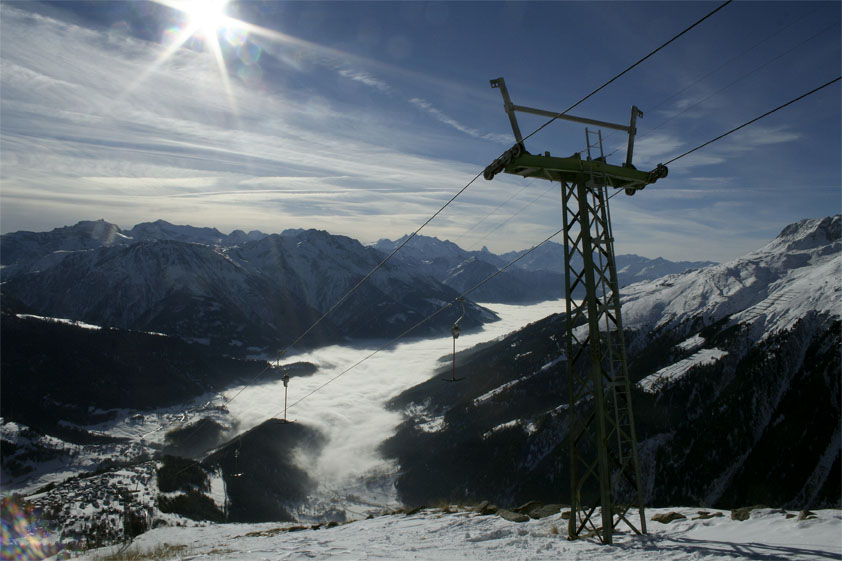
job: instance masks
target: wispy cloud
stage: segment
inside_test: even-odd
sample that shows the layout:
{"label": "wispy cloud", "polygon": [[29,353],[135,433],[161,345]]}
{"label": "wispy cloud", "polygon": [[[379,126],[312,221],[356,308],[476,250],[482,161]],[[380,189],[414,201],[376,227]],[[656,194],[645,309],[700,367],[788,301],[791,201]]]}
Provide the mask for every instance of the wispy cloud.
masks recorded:
{"label": "wispy cloud", "polygon": [[755,125],[752,127],[743,129],[735,133],[731,137],[731,141],[736,148],[749,150],[759,146],[792,142],[801,139],[801,134],[791,130],[788,126],[781,126],[771,127],[759,125]]}
{"label": "wispy cloud", "polygon": [[351,80],[359,82],[367,86],[372,87],[384,93],[389,93],[392,89],[390,85],[383,81],[376,78],[367,72],[345,68],[338,71],[340,75]]}
{"label": "wispy cloud", "polygon": [[460,132],[473,137],[488,140],[502,144],[511,144],[512,140],[511,136],[492,133],[483,133],[476,129],[463,124],[433,106],[433,104],[421,98],[415,97],[408,100],[413,105],[427,112],[440,122],[453,128]]}
{"label": "wispy cloud", "polygon": [[738,255],[742,255],[760,247],[776,234],[777,224],[770,229],[768,216],[757,214],[755,205],[733,191],[730,199],[720,192],[716,203],[708,192],[700,199],[677,199],[687,204],[676,205],[677,198],[667,196],[669,189],[664,189],[657,192],[643,192],[632,198],[618,200],[611,209],[614,220],[615,248],[618,254],[635,253],[651,257],[660,256],[674,261],[707,259],[722,262],[727,261]]}
{"label": "wispy cloud", "polygon": [[656,162],[670,156],[677,155],[685,147],[685,142],[680,139],[675,135],[663,132],[648,135],[635,139],[634,150],[635,161]]}
{"label": "wispy cloud", "polygon": [[[316,226],[369,238],[384,235],[382,225],[367,217],[391,213],[390,228],[405,218],[395,235],[411,231],[465,182],[474,172],[458,162],[434,160],[394,148],[412,145],[413,135],[365,115],[339,109],[327,98],[315,106],[307,99],[236,86],[238,114],[232,114],[213,59],[188,50],[179,51],[125,95],[122,88],[155,61],[155,46],[126,37],[103,49],[100,36],[88,30],[4,6],[2,22],[2,120],[0,130],[3,185],[3,230],[19,229],[15,221],[40,216],[44,229],[75,219],[90,218],[92,213],[126,224],[158,217],[180,217],[187,222],[225,227],[273,228],[282,210],[287,225]],[[387,94],[389,85],[370,74],[345,68],[343,76]],[[252,222],[235,222],[239,204]],[[34,36],[44,38],[36,43],[27,39]],[[429,173],[435,167],[436,181]]]}
{"label": "wispy cloud", "polygon": [[[265,73],[224,84],[212,54],[178,48],[164,60],[165,45],[70,24],[22,9],[23,3],[0,2],[0,178],[2,182],[1,229],[48,229],[82,219],[105,218],[124,226],[155,218],[231,230],[236,228],[278,231],[290,227],[317,227],[367,240],[413,232],[498,154],[499,146],[511,145],[510,135],[489,133],[506,129],[498,98],[485,87],[467,88],[459,80],[420,71],[418,66],[377,61],[282,34],[258,36]],[[784,152],[784,147],[814,134],[806,125],[764,126],[763,122],[670,164],[670,176],[632,199],[632,205],[652,230],[638,229],[634,251],[655,257],[680,239],[669,223],[659,230],[656,224],[673,214],[700,221],[717,200],[741,202],[728,189],[778,185],[778,196],[765,196],[766,206],[786,207],[790,214],[813,215],[839,200],[832,170],[824,172],[821,205],[815,188],[810,197],[784,198],[804,174],[788,163],[779,182],[770,166],[749,168],[746,150],[755,149],[754,162]],[[424,230],[427,235],[487,243],[492,250],[523,249],[558,227],[557,191],[552,204],[535,203],[515,218],[508,218],[539,192],[531,185],[515,201],[506,200],[524,185],[523,179],[500,175],[491,182],[480,180]],[[706,93],[694,90],[694,96],[672,108],[690,110],[666,128],[653,130],[645,120],[635,146],[635,166],[647,170],[724,131],[712,120],[691,119],[692,104]],[[579,136],[573,146],[554,132],[534,141],[536,146],[561,154],[582,147]],[[681,238],[690,248],[712,247],[700,239],[718,235],[715,228]],[[727,205],[716,209],[736,224],[742,219]],[[781,212],[771,217],[777,230],[793,218]],[[484,242],[485,231],[505,221],[505,226]],[[737,252],[724,234],[718,238],[729,252]],[[625,141],[618,136],[610,149],[625,150]],[[497,128],[485,129],[490,117]]]}

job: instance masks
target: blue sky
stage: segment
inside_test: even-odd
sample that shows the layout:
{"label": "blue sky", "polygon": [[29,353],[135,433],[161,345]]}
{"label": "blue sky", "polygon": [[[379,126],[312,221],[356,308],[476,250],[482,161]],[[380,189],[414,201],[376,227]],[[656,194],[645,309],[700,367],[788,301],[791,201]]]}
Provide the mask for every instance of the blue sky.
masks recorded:
{"label": "blue sky", "polygon": [[[218,29],[218,55],[211,40],[196,35],[178,47],[178,36],[192,21],[184,12],[152,2],[1,2],[0,17],[0,231],[44,230],[100,217],[124,227],[161,218],[177,224],[275,232],[290,228],[318,228],[368,241],[411,233],[514,141],[499,93],[488,80],[503,75],[515,104],[562,111],[718,5],[710,2],[233,2],[226,5],[226,15],[249,24]],[[838,83],[671,165],[669,176],[631,198],[622,194],[611,200],[617,252],[679,260],[729,260],[760,246],[794,220],[840,213],[840,88]],[[570,113],[625,124],[632,104],[641,108],[634,164],[647,170],[840,75],[840,2],[734,2]],[[561,227],[559,185],[501,175],[489,182],[481,178],[420,233],[452,240],[469,250],[486,246],[497,252],[530,247]],[[530,152],[567,155],[585,148],[584,126],[558,121],[525,142]],[[625,159],[625,137],[605,130],[605,149],[617,165]],[[521,116],[520,127],[527,134],[547,120]]]}

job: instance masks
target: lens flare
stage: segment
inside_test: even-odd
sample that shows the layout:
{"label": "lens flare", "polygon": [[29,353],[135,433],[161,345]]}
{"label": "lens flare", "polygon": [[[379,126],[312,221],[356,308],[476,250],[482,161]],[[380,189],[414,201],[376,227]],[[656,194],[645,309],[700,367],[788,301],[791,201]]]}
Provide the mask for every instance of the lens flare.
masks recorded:
{"label": "lens flare", "polygon": [[[248,87],[261,86],[265,71],[258,65],[263,49],[250,41],[250,37],[257,36],[273,41],[300,47],[304,42],[291,36],[228,16],[225,12],[230,0],[151,0],[156,3],[178,11],[183,15],[183,24],[165,29],[161,36],[161,43],[164,47],[163,51],[149,67],[130,84],[113,102],[114,107],[153,74],[183,46],[196,50],[206,50],[214,56],[231,112],[237,116],[236,98],[231,83],[231,74]],[[228,63],[232,63],[234,67],[229,76]]]}
{"label": "lens flare", "polygon": [[247,65],[253,65],[257,64],[260,58],[262,51],[260,47],[252,43],[248,43],[239,47],[237,51],[239,57],[242,62]]}
{"label": "lens flare", "polygon": [[49,531],[32,505],[25,502],[21,497],[9,496],[0,500],[0,539],[0,559],[31,560],[40,560],[57,554],[59,550],[59,545]]}

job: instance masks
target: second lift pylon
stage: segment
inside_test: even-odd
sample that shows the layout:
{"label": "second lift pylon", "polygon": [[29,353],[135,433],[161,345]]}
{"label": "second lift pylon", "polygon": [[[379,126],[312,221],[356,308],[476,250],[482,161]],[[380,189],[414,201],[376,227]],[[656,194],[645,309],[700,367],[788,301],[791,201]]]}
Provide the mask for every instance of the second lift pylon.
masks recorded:
{"label": "second lift pylon", "polygon": [[456,339],[461,335],[461,329],[459,326],[465,315],[465,311],[464,298],[461,297],[457,299],[460,303],[462,308],[462,312],[459,318],[456,320],[451,329],[453,343],[451,377],[450,379],[445,378],[444,381],[453,382],[464,380],[464,377],[460,378],[455,378],[455,372],[456,364],[455,366],[456,352]]}

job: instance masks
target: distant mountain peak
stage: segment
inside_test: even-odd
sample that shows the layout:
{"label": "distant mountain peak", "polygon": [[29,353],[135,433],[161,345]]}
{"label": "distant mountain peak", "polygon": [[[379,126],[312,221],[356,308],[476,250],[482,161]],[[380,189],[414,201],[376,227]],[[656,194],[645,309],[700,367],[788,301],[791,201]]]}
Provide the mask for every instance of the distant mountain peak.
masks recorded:
{"label": "distant mountain peak", "polygon": [[226,236],[215,228],[203,227],[197,227],[186,225],[175,225],[164,220],[160,219],[153,222],[146,222],[135,225],[128,233],[132,237],[138,240],[165,239],[179,241],[187,241],[212,245],[222,245]]}
{"label": "distant mountain peak", "polygon": [[782,248],[789,250],[807,250],[830,244],[838,245],[842,239],[842,215],[837,215],[816,219],[805,219],[786,226],[776,238],[760,251],[776,251]]}

